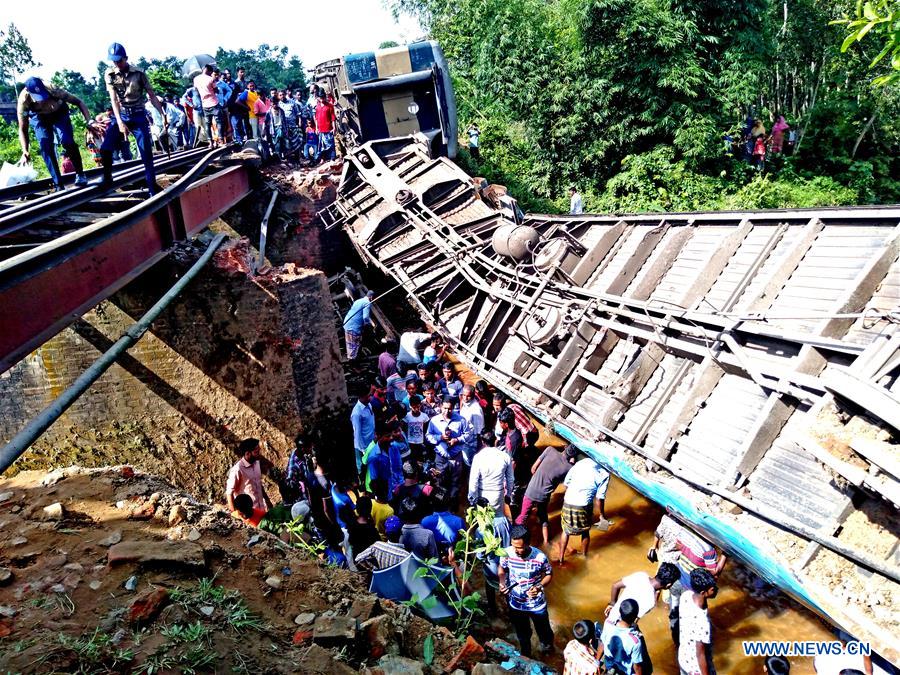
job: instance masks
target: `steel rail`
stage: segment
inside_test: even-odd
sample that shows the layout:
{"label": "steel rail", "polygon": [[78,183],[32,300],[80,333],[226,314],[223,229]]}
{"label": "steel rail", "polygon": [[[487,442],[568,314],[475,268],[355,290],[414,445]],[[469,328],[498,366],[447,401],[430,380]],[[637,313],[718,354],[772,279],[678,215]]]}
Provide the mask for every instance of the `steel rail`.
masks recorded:
{"label": "steel rail", "polygon": [[102,235],[124,229],[134,222],[170,203],[180,196],[206,168],[212,161],[229,149],[228,145],[211,150],[207,150],[202,159],[198,162],[175,183],[163,191],[124,211],[64,235],[21,254],[0,262],[0,288],[31,270],[47,264],[49,259],[62,255],[66,252]]}
{"label": "steel rail", "polygon": [[[115,189],[143,179],[143,164],[114,174],[113,184],[107,189],[101,191],[98,185],[91,185],[50,195],[0,212],[0,237],[10,235],[44,219],[52,217],[80,205],[88,202]],[[180,156],[164,159],[156,163],[157,170],[166,170],[187,164],[203,156],[208,150],[203,148],[183,152]]]}
{"label": "steel rail", "polygon": [[[0,189],[0,202],[3,202],[45,192],[54,186],[51,178],[47,178],[18,184]],[[129,168],[138,165],[142,165],[142,159],[132,159],[115,165],[117,170]],[[87,169],[83,172],[89,179],[102,177],[103,167],[95,168]],[[61,180],[64,185],[74,184],[75,177],[74,173],[61,174]]]}
{"label": "steel rail", "polygon": [[97,379],[113,365],[120,356],[141,339],[156,319],[196,276],[210,260],[217,249],[228,236],[223,233],[215,237],[201,257],[138,321],[127,329],[124,334],[67,388],[35,417],[0,450],[0,474],[5,472]]}

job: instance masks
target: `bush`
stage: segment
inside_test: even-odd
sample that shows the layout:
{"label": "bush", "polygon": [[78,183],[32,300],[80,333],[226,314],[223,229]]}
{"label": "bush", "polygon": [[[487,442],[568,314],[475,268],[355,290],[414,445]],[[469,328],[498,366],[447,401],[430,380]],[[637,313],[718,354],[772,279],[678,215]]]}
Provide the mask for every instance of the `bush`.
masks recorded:
{"label": "bush", "polygon": [[771,178],[765,174],[755,178],[732,194],[725,196],[719,208],[745,210],[787,208],[798,208],[849,205],[858,204],[858,193],[852,188],[843,185],[832,178],[822,176],[811,179],[797,177]]}

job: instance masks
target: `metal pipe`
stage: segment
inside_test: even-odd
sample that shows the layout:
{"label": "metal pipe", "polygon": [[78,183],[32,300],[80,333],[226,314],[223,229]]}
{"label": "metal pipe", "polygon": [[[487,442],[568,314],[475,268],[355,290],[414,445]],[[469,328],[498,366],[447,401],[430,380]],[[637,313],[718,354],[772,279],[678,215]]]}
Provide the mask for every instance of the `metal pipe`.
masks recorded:
{"label": "metal pipe", "polygon": [[273,193],[261,223],[260,234],[260,244],[258,254],[258,260],[255,273],[258,275],[264,264],[268,222],[275,203],[279,193],[276,188]]}
{"label": "metal pipe", "polygon": [[33,419],[0,450],[0,475],[4,472],[115,362],[117,358],[138,342],[154,321],[210,260],[227,235],[223,233],[215,237],[199,260],[142,316],[140,320],[128,328],[123,335],[64,391]]}

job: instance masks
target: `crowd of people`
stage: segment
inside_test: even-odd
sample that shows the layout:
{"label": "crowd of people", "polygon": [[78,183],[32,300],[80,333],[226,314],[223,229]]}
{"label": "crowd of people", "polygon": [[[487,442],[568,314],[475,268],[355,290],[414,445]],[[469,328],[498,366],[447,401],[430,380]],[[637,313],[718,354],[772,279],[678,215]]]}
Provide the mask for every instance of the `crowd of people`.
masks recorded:
{"label": "crowd of people", "polygon": [[[450,567],[461,577],[454,547],[466,531],[465,508],[475,506],[492,511],[491,529],[503,550],[483,556],[484,598],[489,615],[498,615],[498,597],[517,636],[521,655],[531,657],[533,631],[543,653],[555,649],[545,590],[558,566],[565,565],[570,537],[580,537],[580,553],[588,556],[591,530],[609,528],[604,508],[610,473],[575,446],[537,448],[539,430],[524,409],[481,381],[462,383],[440,335],[424,332],[405,332],[397,342],[386,340],[370,378],[356,390],[350,415],[355,461],[349,476],[327,466],[311,437],[301,434],[279,482],[283,503],[280,518],[304,518],[309,536],[322,544],[326,560],[365,573],[395,565],[412,555],[431,564]],[[578,622],[564,651],[567,673],[649,673],[649,655],[637,621],[656,606],[660,592],[667,591],[672,634],[684,673],[713,673],[707,602],[715,596],[725,556],[667,514],[660,523],[649,559],[660,564],[654,576],[638,570],[613,585],[605,616]],[[237,517],[263,527],[267,519],[276,520],[261,481],[260,443],[253,438],[239,447],[240,458],[227,479],[226,498]],[[363,330],[371,320],[371,293],[353,304],[344,319],[348,361],[359,360]],[[559,486],[566,486],[561,516],[562,536],[557,547],[550,551],[549,502]],[[532,524],[538,527],[540,545],[532,545]]]}
{"label": "crowd of people", "polygon": [[[355,393],[349,417],[355,461],[329,465],[309,435],[299,435],[284,472],[264,464],[259,440],[249,438],[238,447],[240,458],[227,477],[226,498],[235,516],[250,524],[278,531],[278,522],[302,520],[306,539],[320,546],[326,561],[366,574],[392,567],[414,556],[427,565],[452,569],[462,595],[472,591],[463,576],[455,545],[472,531],[471,505],[489,515],[477,527],[489,529],[500,548],[481,555],[484,607],[489,617],[505,616],[516,633],[520,654],[531,658],[533,633],[542,654],[553,653],[555,640],[545,589],[553,580],[555,568],[565,565],[571,537],[580,537],[580,553],[588,557],[591,529],[608,530],[605,500],[611,475],[591,457],[574,446],[538,448],[539,430],[523,408],[481,380],[464,384],[439,333],[403,332],[398,341],[386,340],[370,371]],[[648,675],[654,669],[639,621],[664,601],[678,670],[683,675],[715,674],[709,604],[716,598],[726,556],[667,511],[657,526],[646,559],[656,567],[654,574],[638,569],[612,584],[603,616],[585,618],[572,625],[572,639],[563,647],[564,675]],[[354,302],[344,318],[347,359],[350,365],[360,360],[363,335],[372,318],[372,292]],[[549,503],[559,486],[565,486],[560,519],[562,530],[558,545],[551,549]],[[791,669],[787,658],[774,656],[766,658],[759,672],[787,675]],[[283,502],[275,507],[262,486],[263,472],[277,481]],[[479,528],[476,539],[487,535]]]}
{"label": "crowd of people", "polygon": [[335,159],[335,133],[336,116],[334,95],[316,84],[310,84],[308,90],[270,89],[268,93],[257,88],[256,82],[245,79],[245,70],[238,66],[234,79],[228,69],[220,71],[214,64],[207,64],[185,92],[180,102],[185,112],[189,129],[186,135],[188,144],[193,145],[209,141],[213,146],[233,140],[239,142],[250,139],[258,140],[262,152],[279,160],[286,159],[304,160],[313,163]]}
{"label": "crowd of people", "polygon": [[[30,133],[32,129],[55,191],[64,189],[62,175],[74,172],[76,188],[88,185],[79,146],[74,137],[69,105],[75,105],[86,119],[86,145],[98,166],[104,167],[101,187],[111,186],[113,164],[133,159],[128,135],[133,136],[145,169],[146,183],[151,196],[159,191],[155,176],[154,152],[170,152],[206,143],[213,147],[225,143],[255,139],[263,159],[298,160],[311,164],[336,159],[335,128],[337,120],[334,95],[316,84],[310,84],[308,89],[258,91],[254,80],[246,81],[243,67],[237,67],[235,79],[227,69],[221,71],[213,64],[207,64],[181,96],[157,95],[146,73],[130,64],[124,46],[115,42],[107,49],[107,59],[113,66],[105,72],[104,80],[110,100],[109,108],[94,117],[84,102],[63,88],[44,83],[40,77],[28,77],[17,101],[19,141],[22,151],[21,163],[31,163]],[[57,145],[62,148],[61,162],[57,155]]]}
{"label": "crowd of people", "polygon": [[792,129],[783,116],[778,116],[769,133],[761,119],[754,117],[752,110],[745,120],[739,135],[727,134],[723,137],[726,155],[739,158],[752,165],[760,171],[765,170],[767,158],[779,157],[785,154],[791,154],[798,138],[796,130]]}

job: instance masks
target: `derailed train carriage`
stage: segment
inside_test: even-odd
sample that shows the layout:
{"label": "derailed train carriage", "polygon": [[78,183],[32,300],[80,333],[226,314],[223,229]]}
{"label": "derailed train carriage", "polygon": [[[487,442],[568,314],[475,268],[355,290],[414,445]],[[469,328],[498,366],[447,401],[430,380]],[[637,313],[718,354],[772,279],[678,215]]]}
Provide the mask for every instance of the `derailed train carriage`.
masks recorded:
{"label": "derailed train carriage", "polygon": [[455,157],[457,152],[457,126],[456,107],[448,65],[439,45],[434,41],[422,41],[403,46],[353,54],[321,63],[314,69],[313,80],[335,96],[338,110],[338,133],[344,148],[352,148],[368,141],[419,134],[423,135],[433,156]]}
{"label": "derailed train carriage", "polygon": [[371,141],[348,154],[336,202],[320,214],[327,227],[342,227],[363,258],[400,282],[425,321],[441,332],[468,364],[644,495],[663,504],[766,579],[896,663],[900,613],[892,599],[900,597],[897,508],[900,499],[900,207],[618,216],[520,216],[502,190],[487,188],[413,137]]}

